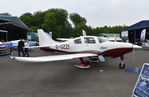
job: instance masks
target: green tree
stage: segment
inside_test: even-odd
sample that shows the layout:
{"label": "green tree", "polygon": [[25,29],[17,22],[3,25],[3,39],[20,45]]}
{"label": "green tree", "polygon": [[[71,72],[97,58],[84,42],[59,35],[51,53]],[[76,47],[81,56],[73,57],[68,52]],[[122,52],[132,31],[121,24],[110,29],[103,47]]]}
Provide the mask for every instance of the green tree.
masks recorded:
{"label": "green tree", "polygon": [[68,12],[66,10],[62,9],[50,9],[46,11],[38,11],[33,14],[29,13],[24,13],[24,14],[20,16],[20,19],[29,27],[34,30],[36,30],[42,28],[44,31],[49,32],[53,32],[53,36],[54,38],[59,37],[76,37],[82,35],[82,30],[85,30],[88,36],[89,35],[97,35],[101,33],[119,33],[121,29],[122,29],[128,26],[124,26],[108,26],[92,28],[91,26],[87,26],[86,24],[87,20],[83,17],[76,13],[73,13],[69,15],[69,17],[72,22],[75,25],[72,29],[72,27],[68,20]]}
{"label": "green tree", "polygon": [[68,21],[68,12],[66,10],[62,9],[50,9],[48,10],[43,12],[39,11],[35,12],[33,15],[30,13],[26,13],[20,16],[20,18],[25,24],[31,28],[31,29],[36,30],[41,28],[47,32],[51,31],[53,32],[53,36],[56,37],[68,37],[70,33],[72,28],[70,23]]}
{"label": "green tree", "polygon": [[30,13],[24,13],[24,14],[20,16],[20,18],[27,26],[32,27],[30,26],[34,25],[33,19],[33,15]]}
{"label": "green tree", "polygon": [[80,15],[76,13],[72,13],[72,15],[71,13],[69,17],[72,22],[75,26],[76,27],[80,25],[80,24],[84,24],[85,25],[87,21],[86,20],[85,18],[80,16]]}
{"label": "green tree", "polygon": [[98,27],[93,29],[94,35],[97,35],[101,33],[118,33],[123,29],[127,27],[128,26],[123,25],[125,26],[114,26],[112,27],[108,26],[110,27],[106,26],[102,27]]}
{"label": "green tree", "polygon": [[88,26],[86,25],[86,21],[87,22],[85,18],[80,16],[80,15],[76,13],[72,13],[72,15],[71,13],[69,17],[72,22],[75,26],[72,30],[72,34],[70,34],[74,37],[83,35],[82,34],[82,30],[85,30],[87,33],[88,35]]}
{"label": "green tree", "polygon": [[43,30],[42,24],[44,23],[44,19],[45,13],[41,11],[38,11],[34,13],[33,16],[33,21],[32,19],[33,23],[31,26],[31,27],[33,30],[40,29],[42,28]]}
{"label": "green tree", "polygon": [[44,13],[46,13],[45,17],[44,15],[44,19],[43,28],[47,31],[52,31],[54,36],[57,37],[66,37],[69,33],[69,29],[71,29],[71,26],[69,22],[68,21],[68,12],[66,10],[62,9],[50,9]]}
{"label": "green tree", "polygon": [[7,13],[0,13],[0,15],[7,16],[11,16],[11,14]]}

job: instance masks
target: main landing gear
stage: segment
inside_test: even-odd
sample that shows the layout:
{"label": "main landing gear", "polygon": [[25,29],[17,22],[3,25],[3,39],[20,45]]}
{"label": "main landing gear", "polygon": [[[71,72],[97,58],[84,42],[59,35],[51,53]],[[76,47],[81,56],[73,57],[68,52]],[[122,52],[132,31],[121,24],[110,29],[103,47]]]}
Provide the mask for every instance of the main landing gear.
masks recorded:
{"label": "main landing gear", "polygon": [[124,58],[123,54],[121,57],[120,55],[120,59],[123,61],[119,64],[119,68],[121,69],[124,69],[125,68],[125,64],[123,62]]}
{"label": "main landing gear", "polygon": [[[80,58],[80,64],[73,65],[78,68],[85,69],[90,68],[90,64],[86,64],[83,59],[84,58]],[[124,69],[125,68],[125,64],[123,62],[124,58],[123,54],[121,57],[120,55],[120,59],[123,61],[119,64],[119,68],[121,69]]]}
{"label": "main landing gear", "polygon": [[82,59],[84,58],[80,58],[80,64],[73,65],[78,68],[85,69],[90,68],[90,65],[89,64],[85,64],[84,60]]}

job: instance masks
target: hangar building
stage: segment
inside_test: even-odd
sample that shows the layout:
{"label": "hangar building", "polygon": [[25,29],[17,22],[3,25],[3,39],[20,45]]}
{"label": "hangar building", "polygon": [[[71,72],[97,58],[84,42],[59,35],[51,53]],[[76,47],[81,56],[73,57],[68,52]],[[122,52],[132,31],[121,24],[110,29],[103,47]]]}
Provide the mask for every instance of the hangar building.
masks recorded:
{"label": "hangar building", "polygon": [[28,28],[27,25],[24,24],[19,18],[12,16],[0,16],[0,40],[10,41],[11,40],[17,40],[21,38],[25,39],[28,39],[27,37],[29,36],[27,35],[31,35],[33,39],[29,39],[30,40],[35,40],[38,38],[34,35],[36,34],[33,34],[32,29]]}
{"label": "hangar building", "polygon": [[126,28],[122,30],[121,35],[123,38],[123,34],[122,36],[123,32],[127,32],[127,35],[125,36],[127,36],[130,43],[138,44],[136,43],[140,41],[140,39],[141,33],[143,29],[146,29],[146,37],[145,38],[149,40],[149,20],[144,20],[142,21],[141,21]]}

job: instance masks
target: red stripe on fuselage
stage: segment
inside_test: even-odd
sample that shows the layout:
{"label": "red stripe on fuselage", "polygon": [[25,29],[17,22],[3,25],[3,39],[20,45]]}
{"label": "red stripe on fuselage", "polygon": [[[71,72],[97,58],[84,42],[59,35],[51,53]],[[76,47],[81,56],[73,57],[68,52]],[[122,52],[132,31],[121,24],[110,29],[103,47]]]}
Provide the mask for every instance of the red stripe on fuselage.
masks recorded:
{"label": "red stripe on fuselage", "polygon": [[55,51],[59,52],[71,54],[76,54],[83,53],[87,53],[98,54],[96,52],[92,51],[87,51],[81,52],[83,51],[79,52],[69,52],[57,50],[56,49],[44,48],[43,47],[41,48],[40,49],[47,52],[57,52]]}
{"label": "red stripe on fuselage", "polygon": [[133,49],[134,48],[116,48],[118,49],[114,49],[103,52],[103,56],[110,56],[114,58],[118,57],[127,53],[131,52]]}
{"label": "red stripe on fuselage", "polygon": [[102,53],[97,53],[98,51],[95,52],[91,51],[87,51],[81,52],[83,51],[79,52],[69,52],[57,50],[48,48],[40,48],[40,49],[45,51],[48,52],[56,52],[54,51],[60,52],[72,54],[86,53],[99,54],[97,55],[109,56],[115,58],[130,52],[134,49],[132,48],[119,48],[108,50]]}
{"label": "red stripe on fuselage", "polygon": [[55,52],[57,50],[46,48],[39,48],[42,50],[48,52]]}

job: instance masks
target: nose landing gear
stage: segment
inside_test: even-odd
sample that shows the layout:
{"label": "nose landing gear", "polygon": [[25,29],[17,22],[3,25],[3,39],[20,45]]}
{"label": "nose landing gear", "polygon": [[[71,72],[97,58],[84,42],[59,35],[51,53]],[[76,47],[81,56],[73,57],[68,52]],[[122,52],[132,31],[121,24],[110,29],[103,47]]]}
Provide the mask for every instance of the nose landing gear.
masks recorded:
{"label": "nose landing gear", "polygon": [[120,55],[120,59],[123,61],[119,64],[119,68],[121,69],[124,69],[125,68],[125,64],[123,62],[124,58],[123,54],[121,57]]}
{"label": "nose landing gear", "polygon": [[119,68],[122,69],[126,68],[125,67],[125,64],[123,62],[119,64]]}

